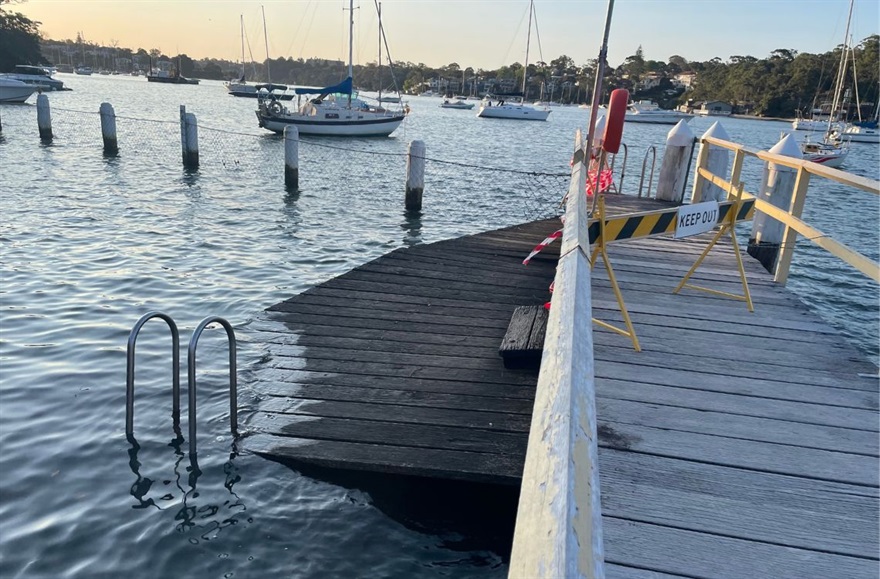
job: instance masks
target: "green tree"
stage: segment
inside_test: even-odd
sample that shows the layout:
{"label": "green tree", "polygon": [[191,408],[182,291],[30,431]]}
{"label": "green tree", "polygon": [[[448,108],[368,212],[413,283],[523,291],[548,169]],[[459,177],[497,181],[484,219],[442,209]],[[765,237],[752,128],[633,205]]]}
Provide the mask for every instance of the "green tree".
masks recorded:
{"label": "green tree", "polygon": [[[0,72],[7,72],[13,69],[18,64],[29,64],[33,65],[48,64],[47,60],[43,57],[40,47],[39,22],[32,21],[20,13],[7,11],[0,7]],[[0,0],[0,5],[8,3],[8,0]]]}

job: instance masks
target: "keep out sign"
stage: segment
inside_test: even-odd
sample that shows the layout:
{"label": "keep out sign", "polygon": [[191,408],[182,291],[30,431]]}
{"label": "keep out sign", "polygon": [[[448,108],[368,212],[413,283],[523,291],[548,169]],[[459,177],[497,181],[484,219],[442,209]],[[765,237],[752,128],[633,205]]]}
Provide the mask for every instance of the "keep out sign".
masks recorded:
{"label": "keep out sign", "polygon": [[711,230],[717,225],[719,212],[719,206],[717,201],[700,203],[681,206],[678,211],[675,234],[675,238],[681,238],[706,232]]}

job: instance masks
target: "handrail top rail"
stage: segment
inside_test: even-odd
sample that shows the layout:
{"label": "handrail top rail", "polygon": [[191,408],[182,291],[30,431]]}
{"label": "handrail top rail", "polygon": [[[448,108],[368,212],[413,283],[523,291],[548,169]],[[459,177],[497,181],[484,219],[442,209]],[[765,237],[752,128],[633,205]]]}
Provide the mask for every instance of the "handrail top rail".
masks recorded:
{"label": "handrail top rail", "polygon": [[706,143],[734,151],[740,151],[745,154],[769,162],[794,169],[802,169],[811,174],[819,176],[875,194],[880,196],[880,181],[856,175],[809,161],[794,158],[748,147],[740,144],[712,137],[701,137],[701,142]]}

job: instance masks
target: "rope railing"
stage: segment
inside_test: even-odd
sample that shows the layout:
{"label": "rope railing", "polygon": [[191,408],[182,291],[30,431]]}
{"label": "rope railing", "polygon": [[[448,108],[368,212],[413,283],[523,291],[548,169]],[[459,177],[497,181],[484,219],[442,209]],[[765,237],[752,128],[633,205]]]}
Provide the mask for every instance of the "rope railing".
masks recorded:
{"label": "rope railing", "polygon": [[[469,161],[425,155],[422,164],[426,179],[424,201],[426,212],[438,203],[442,205],[444,215],[435,217],[464,220],[490,225],[501,209],[526,221],[557,216],[562,212],[558,202],[567,189],[570,173],[483,165]],[[362,191],[366,188],[379,189],[371,200],[374,204],[397,205],[403,201],[395,190],[402,189],[409,153],[382,140],[375,143],[384,150],[372,150],[361,140],[355,145],[304,135],[298,138],[298,182],[295,188],[302,191],[334,187]],[[193,121],[197,140],[195,160],[198,172],[189,171],[190,181],[232,174],[244,186],[285,189],[285,141],[273,134],[227,128],[186,115]],[[179,129],[182,120],[153,118],[143,115],[117,115],[113,113],[119,161],[123,165],[148,164],[156,171],[168,171],[181,162],[181,148],[187,137]],[[52,150],[77,149],[77,162],[84,162],[93,151],[101,151],[102,131],[101,112],[53,105],[51,122],[53,129]],[[13,131],[16,137],[30,130],[17,116],[18,123],[5,122],[7,130],[4,136],[8,147]]]}

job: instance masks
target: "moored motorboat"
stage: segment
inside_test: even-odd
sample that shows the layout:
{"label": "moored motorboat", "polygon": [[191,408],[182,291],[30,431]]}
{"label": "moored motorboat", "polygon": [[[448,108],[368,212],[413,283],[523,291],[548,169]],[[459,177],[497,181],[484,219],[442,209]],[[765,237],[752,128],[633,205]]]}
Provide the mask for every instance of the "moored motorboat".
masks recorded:
{"label": "moored motorboat", "polygon": [[11,73],[0,74],[0,77],[16,80],[35,86],[40,90],[47,91],[53,91],[70,90],[64,88],[63,82],[56,79],[52,78],[50,71],[43,67],[27,65],[16,65]]}
{"label": "moored motorboat", "polygon": [[36,86],[9,78],[0,78],[0,103],[24,103],[32,94],[38,90]]}
{"label": "moored motorboat", "polygon": [[682,120],[689,122],[694,115],[674,110],[669,110],[661,109],[657,104],[652,101],[643,101],[634,102],[629,105],[625,117],[625,122],[640,123],[671,124],[676,124]]}
{"label": "moored motorboat", "polygon": [[474,109],[475,103],[468,103],[463,100],[459,99],[450,101],[451,100],[447,99],[440,105],[441,108],[456,109],[465,110],[469,110]]}

